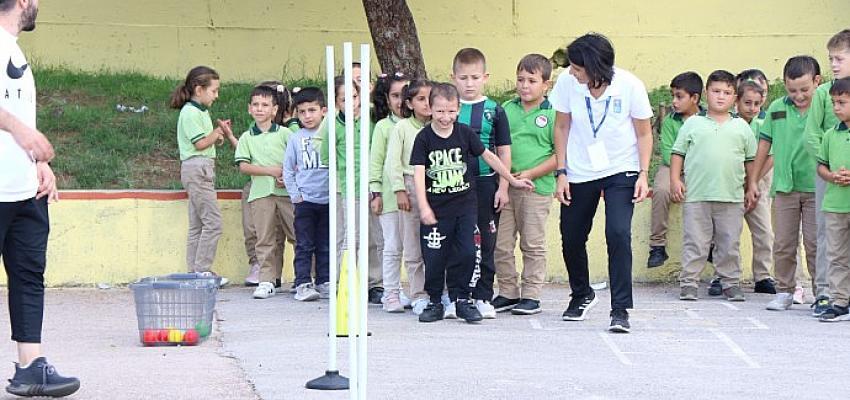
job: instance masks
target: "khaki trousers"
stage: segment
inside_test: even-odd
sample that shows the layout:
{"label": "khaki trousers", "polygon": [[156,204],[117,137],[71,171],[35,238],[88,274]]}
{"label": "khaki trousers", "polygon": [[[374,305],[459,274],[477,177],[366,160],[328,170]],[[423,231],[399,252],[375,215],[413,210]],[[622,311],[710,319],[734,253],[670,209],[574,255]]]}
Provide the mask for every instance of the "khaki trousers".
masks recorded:
{"label": "khaki trousers", "polygon": [[407,275],[409,283],[409,298],[412,300],[423,299],[428,300],[428,295],[425,289],[425,267],[421,249],[421,243],[419,235],[420,231],[420,217],[418,201],[415,195],[413,176],[404,176],[404,182],[405,186],[411,206],[411,211],[399,211],[400,228],[403,250],[403,260],[407,271]]}
{"label": "khaki trousers", "polygon": [[670,191],[670,167],[663,165],[659,165],[654,178],[651,206],[651,223],[650,246],[666,246],[666,236],[668,231],[669,211],[672,202]]}
{"label": "khaki trousers", "polygon": [[826,257],[828,261],[828,279],[831,299],[834,303],[844,307],[848,307],[848,300],[850,297],[850,213],[840,213],[824,212],[825,229],[826,239]]}
{"label": "khaki trousers", "polygon": [[[510,203],[501,210],[495,254],[496,273],[499,287],[499,295],[512,299],[523,298],[539,300],[545,280],[547,267],[546,254],[546,222],[549,215],[553,198],[535,193],[509,188]],[[518,275],[514,253],[518,234],[523,263],[521,288],[518,282]]]}
{"label": "khaki trousers", "polygon": [[248,199],[251,187],[251,181],[248,182],[243,188],[241,200],[242,214],[242,222],[244,241],[246,252],[250,266],[258,264],[255,248],[257,240],[256,232],[252,217],[250,203],[246,200]]}
{"label": "khaki trousers", "polygon": [[272,195],[251,201],[251,212],[257,236],[257,242],[255,247],[257,259],[260,266],[260,282],[273,282],[281,277],[284,257],[284,244],[287,239],[295,241],[294,218],[294,209],[289,196],[277,196]]}
{"label": "khaki trousers", "polygon": [[751,264],[754,281],[757,282],[769,278],[773,257],[774,235],[771,224],[771,199],[767,194],[770,190],[773,173],[772,168],[758,184],[759,191],[763,194],[754,208],[749,212],[745,213],[744,217],[751,233],[751,238],[753,250]]}
{"label": "khaki trousers", "polygon": [[214,159],[203,157],[193,157],[181,162],[181,182],[188,195],[188,204],[189,224],[186,253],[187,271],[192,272],[205,272],[211,270],[217,249],[217,245],[222,231],[221,214],[218,206],[215,185]]}
{"label": "khaki trousers", "polygon": [[[797,285],[796,276],[799,242],[801,229],[806,256],[806,262],[809,273],[813,280],[816,275],[817,239],[817,229],[815,199],[815,193],[791,192],[793,193],[776,193],[773,203],[773,221],[775,237],[774,244],[774,270],[778,292],[793,293]],[[817,287],[813,283],[813,288]]]}
{"label": "khaki trousers", "polygon": [[683,228],[684,232],[682,254],[682,270],[680,274],[680,286],[685,287],[697,287],[700,274],[705,267],[709,249],[712,239],[715,245],[713,257],[716,273],[720,279],[723,289],[739,285],[741,274],[741,266],[739,246],[741,232],[743,227],[744,203],[705,202],[686,202],[683,207]]}
{"label": "khaki trousers", "polygon": [[[382,287],[383,283],[383,235],[379,218],[369,210],[368,232],[369,244],[369,288]],[[345,214],[345,199],[337,192],[338,205],[337,210],[337,244],[338,262],[342,262],[342,252],[347,248],[346,237]],[[355,199],[355,226],[359,221],[359,209],[360,199]],[[359,232],[355,231],[355,242],[359,244]],[[355,250],[352,254],[356,254]]]}

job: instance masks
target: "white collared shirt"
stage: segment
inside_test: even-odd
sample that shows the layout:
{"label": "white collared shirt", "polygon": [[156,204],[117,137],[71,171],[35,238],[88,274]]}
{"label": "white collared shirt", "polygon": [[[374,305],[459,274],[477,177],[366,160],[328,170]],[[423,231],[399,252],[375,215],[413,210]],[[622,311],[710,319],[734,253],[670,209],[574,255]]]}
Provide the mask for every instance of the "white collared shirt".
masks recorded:
{"label": "white collared shirt", "polygon": [[[0,107],[14,116],[28,126],[36,128],[36,96],[34,80],[31,68],[17,43],[17,37],[0,28]],[[38,185],[36,167],[35,163],[7,131],[0,130],[0,202],[14,202],[29,199],[36,195]]]}
{"label": "white collared shirt", "polygon": [[[551,103],[556,111],[571,114],[571,123],[567,145],[567,155],[566,164],[568,181],[572,183],[580,183],[596,180],[624,172],[640,170],[638,148],[633,119],[650,119],[653,113],[644,84],[630,72],[614,67],[614,75],[611,83],[599,98],[594,98],[586,84],[581,84],[567,70],[561,73],[549,97]],[[598,150],[603,144],[608,163],[592,162],[589,150],[594,144]],[[588,101],[592,115],[593,127],[588,112]]]}

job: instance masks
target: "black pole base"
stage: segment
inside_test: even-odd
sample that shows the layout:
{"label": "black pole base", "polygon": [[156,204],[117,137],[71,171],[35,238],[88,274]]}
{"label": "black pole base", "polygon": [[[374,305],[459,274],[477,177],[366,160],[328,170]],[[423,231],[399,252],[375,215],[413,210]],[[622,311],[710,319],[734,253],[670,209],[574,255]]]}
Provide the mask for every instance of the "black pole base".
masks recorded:
{"label": "black pole base", "polygon": [[322,390],[349,390],[349,379],[339,374],[339,371],[326,371],[325,375],[307,382],[305,386],[307,389]]}

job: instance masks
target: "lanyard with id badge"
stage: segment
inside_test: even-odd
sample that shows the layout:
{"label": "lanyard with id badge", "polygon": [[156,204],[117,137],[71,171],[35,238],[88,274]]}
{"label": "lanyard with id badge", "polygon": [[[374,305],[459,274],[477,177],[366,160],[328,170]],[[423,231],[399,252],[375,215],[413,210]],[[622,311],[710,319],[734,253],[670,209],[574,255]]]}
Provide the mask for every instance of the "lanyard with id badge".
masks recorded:
{"label": "lanyard with id badge", "polygon": [[[612,99],[609,95],[605,102],[605,108],[601,119],[598,125],[595,124],[590,97],[585,95],[586,105],[594,140],[592,144],[587,148],[592,170],[597,171],[603,171],[609,168],[610,162],[604,140],[597,139],[597,134],[606,120],[609,108]],[[620,107],[619,98],[615,103],[615,109]],[[619,110],[614,111],[619,113]]]}

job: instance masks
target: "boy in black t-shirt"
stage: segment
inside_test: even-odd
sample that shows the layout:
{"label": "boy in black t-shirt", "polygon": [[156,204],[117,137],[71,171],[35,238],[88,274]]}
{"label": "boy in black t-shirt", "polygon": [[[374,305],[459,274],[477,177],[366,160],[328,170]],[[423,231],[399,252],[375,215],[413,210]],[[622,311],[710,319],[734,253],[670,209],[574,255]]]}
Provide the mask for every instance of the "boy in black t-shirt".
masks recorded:
{"label": "boy in black t-shirt", "polygon": [[450,299],[455,302],[457,316],[469,322],[478,322],[483,318],[470,298],[472,289],[470,283],[477,255],[473,235],[477,218],[477,198],[474,186],[474,168],[478,167],[477,156],[483,160],[515,187],[531,190],[535,187],[530,180],[514,178],[495,154],[485,149],[475,132],[463,125],[457,123],[459,96],[455,86],[439,82],[431,89],[430,102],[433,120],[416,136],[409,163],[414,166],[414,177],[416,194],[420,207],[422,246],[426,277],[425,287],[431,301],[419,318],[419,322],[433,322],[444,318],[444,308],[440,300],[444,285],[448,287]]}

